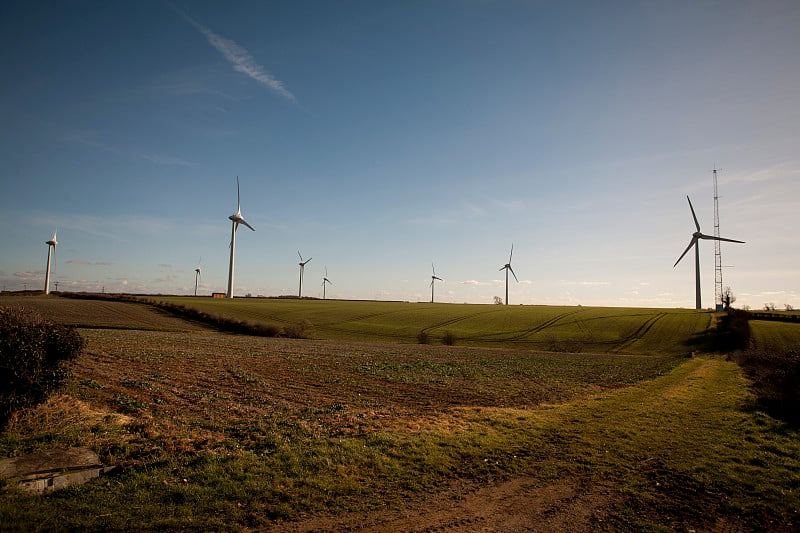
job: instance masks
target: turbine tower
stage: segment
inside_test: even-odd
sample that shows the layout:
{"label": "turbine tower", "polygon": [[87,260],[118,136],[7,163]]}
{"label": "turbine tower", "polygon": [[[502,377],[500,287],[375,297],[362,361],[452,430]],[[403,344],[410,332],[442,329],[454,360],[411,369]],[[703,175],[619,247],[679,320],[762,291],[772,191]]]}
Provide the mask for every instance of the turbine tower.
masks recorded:
{"label": "turbine tower", "polygon": [[232,222],[232,229],[230,247],[230,253],[229,272],[227,294],[227,298],[233,298],[234,277],[235,235],[240,223],[244,225],[253,231],[255,231],[253,227],[248,224],[241,215],[240,202],[240,195],[239,180],[237,175],[237,212],[234,214],[228,217]]}
{"label": "turbine tower", "polygon": [[302,299],[302,284],[303,278],[304,268],[307,263],[311,261],[311,257],[304,261],[302,256],[298,250],[298,254],[300,258],[300,264],[299,262],[300,271],[300,275],[299,288],[298,297]]}
{"label": "turbine tower", "polygon": [[687,247],[672,267],[675,267],[693,246],[695,250],[695,267],[696,281],[695,285],[696,293],[696,309],[701,309],[701,291],[700,274],[699,251],[699,241],[700,239],[740,243],[744,243],[744,241],[729,239],[716,236],[710,236],[703,234],[700,230],[700,226],[695,213],[691,202],[688,196],[687,197],[696,229]]}
{"label": "turbine tower", "polygon": [[509,270],[517,282],[519,282],[511,266],[511,261],[513,254],[513,242],[512,244],[509,259],[505,265],[499,269],[500,271],[505,270],[505,304],[508,305],[508,276]]}
{"label": "turbine tower", "polygon": [[194,270],[196,274],[195,285],[194,296],[197,297],[198,282],[201,275],[201,269],[200,264],[202,259],[200,257],[200,260],[198,264],[198,267]]}
{"label": "turbine tower", "polygon": [[434,303],[434,285],[436,280],[443,281],[442,279],[436,276],[434,264],[432,262],[432,273],[430,285],[431,289],[431,303]]}
{"label": "turbine tower", "polygon": [[332,284],[332,283],[327,277],[328,273],[327,272],[327,267],[325,267],[325,275],[323,279],[322,285],[323,289],[323,300],[327,299],[326,298],[326,284]]}
{"label": "turbine tower", "polygon": [[57,230],[55,230],[52,239],[45,242],[48,246],[47,262],[46,269],[46,274],[44,292],[46,294],[50,294],[51,261],[51,251],[53,258],[53,263],[55,263],[56,247],[58,243],[56,238]]}

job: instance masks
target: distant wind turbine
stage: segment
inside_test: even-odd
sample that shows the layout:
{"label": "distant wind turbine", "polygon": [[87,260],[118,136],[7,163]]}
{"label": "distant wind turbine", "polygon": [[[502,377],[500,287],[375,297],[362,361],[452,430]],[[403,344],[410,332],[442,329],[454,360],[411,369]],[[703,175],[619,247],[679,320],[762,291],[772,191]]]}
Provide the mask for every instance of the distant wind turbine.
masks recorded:
{"label": "distant wind turbine", "polygon": [[434,285],[436,280],[443,281],[442,279],[436,276],[434,264],[432,262],[432,273],[430,285],[431,289],[431,303],[434,303]]}
{"label": "distant wind turbine", "polygon": [[327,267],[325,267],[325,275],[323,278],[322,287],[323,285],[323,300],[327,299],[326,298],[326,284],[332,284],[332,282],[328,279],[327,274],[328,276]]}
{"label": "distant wind turbine", "polygon": [[505,270],[505,304],[508,305],[508,276],[509,270],[517,282],[519,282],[511,266],[511,261],[513,254],[513,242],[511,248],[509,259],[505,265],[499,269],[500,271]]}
{"label": "distant wind turbine", "polygon": [[674,268],[694,245],[695,252],[695,267],[696,281],[695,285],[696,293],[696,309],[701,309],[701,289],[700,277],[699,246],[698,244],[700,239],[722,241],[738,243],[744,243],[744,241],[736,240],[713,236],[704,235],[700,230],[700,226],[694,211],[691,201],[687,195],[687,198],[696,228],[696,230],[693,234],[689,244],[673,266]]}
{"label": "distant wind turbine", "polygon": [[200,260],[196,269],[195,270],[196,275],[194,296],[197,296],[198,283],[199,279],[201,276],[201,269],[200,264],[202,260],[202,258],[200,258]]}
{"label": "distant wind turbine", "polygon": [[298,297],[302,298],[302,284],[303,278],[304,268],[307,263],[311,261],[311,257],[304,261],[302,256],[298,250],[298,254],[300,258],[300,264],[299,262],[300,271],[300,275],[299,288]]}
{"label": "distant wind turbine", "polygon": [[56,238],[57,230],[55,230],[52,239],[46,242],[48,249],[46,271],[45,285],[44,290],[45,294],[49,294],[50,292],[51,263],[51,252],[52,250],[53,262],[55,265],[56,247],[58,243]]}
{"label": "distant wind turbine", "polygon": [[234,214],[228,217],[232,222],[232,229],[230,247],[230,254],[229,273],[227,294],[227,298],[233,298],[234,278],[234,266],[235,244],[235,238],[239,223],[244,225],[253,231],[255,231],[253,227],[248,224],[241,215],[240,202],[240,195],[239,180],[237,175],[237,212]]}

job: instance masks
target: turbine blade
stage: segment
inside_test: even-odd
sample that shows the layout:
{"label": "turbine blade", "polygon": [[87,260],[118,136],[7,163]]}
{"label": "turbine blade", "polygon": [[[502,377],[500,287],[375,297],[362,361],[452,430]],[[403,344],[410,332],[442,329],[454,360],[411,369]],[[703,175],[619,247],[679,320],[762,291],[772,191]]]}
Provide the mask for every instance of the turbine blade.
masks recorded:
{"label": "turbine blade", "polygon": [[509,269],[517,282],[519,282],[519,281],[513,270],[513,269],[509,264]]}
{"label": "turbine blade", "polygon": [[299,258],[300,256],[301,263],[303,260],[303,258],[300,252],[299,251],[298,249],[298,253],[297,251]]}
{"label": "turbine blade", "polygon": [[691,202],[688,195],[687,194],[687,199],[689,203],[691,212],[696,226],[697,231],[700,232],[700,226]]}
{"label": "turbine blade", "polygon": [[304,262],[304,264],[306,264],[312,260],[311,256],[309,259]]}
{"label": "turbine blade", "polygon": [[509,259],[509,263],[510,265],[511,261],[513,254],[513,244],[512,242],[511,249]]}
{"label": "turbine blade", "polygon": [[240,211],[240,187],[239,180],[238,176],[236,177],[237,183],[237,213],[241,212]]}
{"label": "turbine blade", "polygon": [[253,231],[255,231],[253,227],[248,224],[243,218],[240,222],[240,223],[244,225]]}
{"label": "turbine blade", "polygon": [[691,248],[692,246],[696,244],[697,240],[697,238],[693,237],[690,241],[690,242],[686,248],[678,259],[673,266],[673,268],[676,266]]}
{"label": "turbine blade", "polygon": [[721,241],[737,243],[745,243],[745,241],[742,241],[730,239],[719,237],[708,237],[711,239]]}
{"label": "turbine blade", "polygon": [[507,266],[505,265],[498,270],[501,271],[507,268]]}

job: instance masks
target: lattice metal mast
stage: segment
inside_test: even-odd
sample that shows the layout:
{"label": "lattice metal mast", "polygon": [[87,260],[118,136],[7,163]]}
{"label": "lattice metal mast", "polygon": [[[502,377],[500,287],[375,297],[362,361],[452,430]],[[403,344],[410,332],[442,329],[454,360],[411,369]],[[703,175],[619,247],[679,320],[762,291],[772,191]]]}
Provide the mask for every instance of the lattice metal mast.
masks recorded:
{"label": "lattice metal mast", "polygon": [[714,208],[714,229],[715,269],[715,307],[719,312],[723,307],[723,291],[721,250],[720,233],[719,212],[718,199],[719,201],[718,188],[717,170],[715,166],[713,170]]}

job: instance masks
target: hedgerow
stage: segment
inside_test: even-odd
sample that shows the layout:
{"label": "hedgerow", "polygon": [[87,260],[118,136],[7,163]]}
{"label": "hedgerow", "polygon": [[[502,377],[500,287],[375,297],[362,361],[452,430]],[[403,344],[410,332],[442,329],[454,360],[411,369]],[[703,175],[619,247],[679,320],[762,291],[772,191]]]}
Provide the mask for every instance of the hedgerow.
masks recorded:
{"label": "hedgerow", "polygon": [[12,415],[19,410],[44,402],[69,376],[68,362],[77,358],[83,346],[83,340],[74,328],[45,321],[38,313],[16,306],[0,307],[0,428],[5,427]]}

